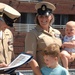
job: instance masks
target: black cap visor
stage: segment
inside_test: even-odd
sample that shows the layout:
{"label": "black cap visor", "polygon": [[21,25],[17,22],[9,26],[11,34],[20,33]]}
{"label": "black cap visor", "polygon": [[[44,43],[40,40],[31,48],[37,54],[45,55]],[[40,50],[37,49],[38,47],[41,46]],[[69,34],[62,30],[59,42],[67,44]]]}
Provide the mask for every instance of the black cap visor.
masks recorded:
{"label": "black cap visor", "polygon": [[47,5],[42,5],[41,8],[38,9],[37,12],[38,15],[45,15],[49,16],[52,12],[53,11],[45,6]]}
{"label": "black cap visor", "polygon": [[44,11],[40,9],[38,9],[37,14],[40,15],[44,15],[49,16],[52,12],[52,10],[48,9]]}

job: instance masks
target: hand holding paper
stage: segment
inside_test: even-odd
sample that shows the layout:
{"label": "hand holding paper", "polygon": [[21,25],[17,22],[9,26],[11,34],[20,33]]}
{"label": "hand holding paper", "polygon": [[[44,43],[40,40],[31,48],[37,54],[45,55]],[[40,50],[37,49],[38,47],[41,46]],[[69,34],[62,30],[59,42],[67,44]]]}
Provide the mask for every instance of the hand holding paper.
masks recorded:
{"label": "hand holding paper", "polygon": [[34,57],[30,55],[25,53],[22,53],[18,55],[7,67],[1,68],[0,67],[0,71],[4,70],[5,72],[10,73],[10,70],[14,69],[20,66],[29,62],[29,61]]}

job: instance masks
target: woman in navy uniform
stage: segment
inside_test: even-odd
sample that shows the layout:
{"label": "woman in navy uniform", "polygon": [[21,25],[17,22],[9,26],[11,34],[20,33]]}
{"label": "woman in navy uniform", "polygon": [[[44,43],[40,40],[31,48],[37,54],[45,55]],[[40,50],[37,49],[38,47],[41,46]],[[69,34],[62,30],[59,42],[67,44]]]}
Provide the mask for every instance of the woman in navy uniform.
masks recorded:
{"label": "woman in navy uniform", "polygon": [[[15,18],[16,20],[19,16],[20,18],[20,13],[8,5],[3,3],[0,3],[0,67],[4,67],[8,66],[8,64],[13,60],[11,59],[15,56],[13,56],[14,52],[13,45],[13,35],[9,28],[12,27],[13,27],[13,23],[15,22]],[[12,11],[13,11],[13,12],[12,13]],[[0,73],[1,73],[1,72],[0,71]]]}
{"label": "woman in navy uniform", "polygon": [[[60,31],[58,31],[58,30],[51,27],[51,25],[52,25],[54,21],[54,17],[53,12],[54,11],[56,7],[51,3],[43,1],[38,3],[35,5],[36,12],[37,10],[36,20],[37,26],[26,35],[25,42],[25,52],[32,54],[36,60],[36,62],[34,59],[29,62],[31,63],[29,63],[33,70],[34,70],[35,74],[40,75],[41,75],[41,73],[39,69],[40,66],[40,68],[45,65],[43,61],[43,58],[41,52],[43,50],[48,46],[53,43],[57,43],[60,47],[62,44],[62,42],[60,37],[61,35]],[[38,65],[37,63],[38,61]]]}

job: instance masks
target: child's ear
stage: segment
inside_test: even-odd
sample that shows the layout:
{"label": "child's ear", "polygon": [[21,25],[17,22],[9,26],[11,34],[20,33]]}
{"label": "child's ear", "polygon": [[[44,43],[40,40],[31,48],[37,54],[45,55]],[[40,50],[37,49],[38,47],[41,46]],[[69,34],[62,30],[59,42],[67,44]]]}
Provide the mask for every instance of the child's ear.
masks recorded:
{"label": "child's ear", "polygon": [[57,56],[56,58],[55,56],[55,60],[58,60]]}

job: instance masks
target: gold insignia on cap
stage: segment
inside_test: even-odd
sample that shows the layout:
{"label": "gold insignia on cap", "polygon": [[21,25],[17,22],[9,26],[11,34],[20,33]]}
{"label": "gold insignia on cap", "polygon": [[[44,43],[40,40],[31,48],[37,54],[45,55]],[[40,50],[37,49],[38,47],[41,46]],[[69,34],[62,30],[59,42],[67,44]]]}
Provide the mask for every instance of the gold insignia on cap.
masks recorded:
{"label": "gold insignia on cap", "polygon": [[46,7],[44,6],[43,5],[42,10],[46,10]]}

